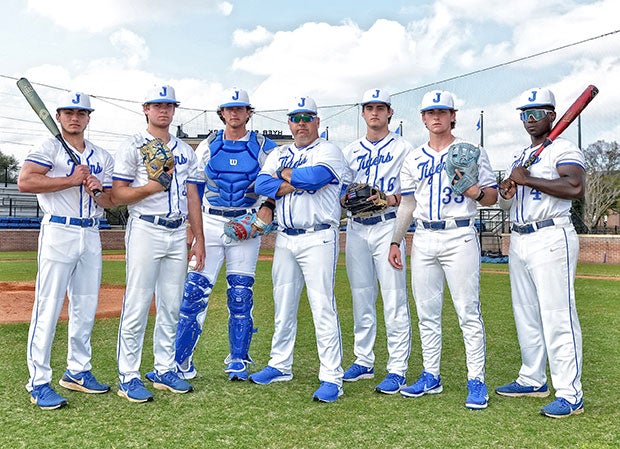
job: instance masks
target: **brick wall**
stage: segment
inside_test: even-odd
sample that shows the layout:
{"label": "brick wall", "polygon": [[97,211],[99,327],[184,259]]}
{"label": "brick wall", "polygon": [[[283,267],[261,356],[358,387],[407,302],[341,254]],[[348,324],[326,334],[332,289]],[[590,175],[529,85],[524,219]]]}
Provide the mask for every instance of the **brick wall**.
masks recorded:
{"label": "brick wall", "polygon": [[[597,263],[620,264],[620,235],[580,235],[580,250],[579,263]],[[39,230],[0,230],[0,252],[15,251],[36,251]],[[102,230],[101,235],[103,249],[124,249],[124,230]],[[275,234],[263,236],[262,249],[273,249],[275,240]],[[502,254],[508,254],[510,234],[502,234],[501,239]],[[344,252],[346,237],[345,233],[341,233],[340,244],[340,251]],[[407,234],[407,248],[410,249],[413,234]]]}
{"label": "brick wall", "polygon": [[[580,251],[579,258],[579,263],[597,263],[620,264],[620,235],[579,235]],[[503,234],[501,239],[502,243],[502,254],[508,254],[510,239],[510,234]]]}

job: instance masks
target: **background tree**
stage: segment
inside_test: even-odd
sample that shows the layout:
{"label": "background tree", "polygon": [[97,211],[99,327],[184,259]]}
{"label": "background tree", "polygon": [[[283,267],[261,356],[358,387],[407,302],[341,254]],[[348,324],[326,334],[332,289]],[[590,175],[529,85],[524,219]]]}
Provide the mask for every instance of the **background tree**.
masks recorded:
{"label": "background tree", "polygon": [[620,199],[620,148],[616,141],[610,143],[600,140],[588,146],[584,151],[587,175],[585,200],[583,207],[583,223],[590,229],[596,225],[609,209],[616,208]]}
{"label": "background tree", "polygon": [[17,160],[14,156],[5,154],[0,151],[0,182],[4,184],[5,183],[16,183],[18,175],[20,168]]}

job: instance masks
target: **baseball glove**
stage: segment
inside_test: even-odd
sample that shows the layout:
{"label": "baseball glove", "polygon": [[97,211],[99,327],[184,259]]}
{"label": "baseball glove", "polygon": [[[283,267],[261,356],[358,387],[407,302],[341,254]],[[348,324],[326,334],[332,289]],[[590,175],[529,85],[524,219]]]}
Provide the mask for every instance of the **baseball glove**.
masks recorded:
{"label": "baseball glove", "polygon": [[[386,194],[377,188],[364,183],[353,183],[348,186],[345,192],[344,204],[344,208],[351,212],[352,215],[358,216],[368,215],[385,210],[388,206]],[[371,196],[376,196],[376,199],[368,201]]]}
{"label": "baseball glove", "polygon": [[172,172],[174,169],[174,157],[171,151],[161,139],[156,138],[143,145],[140,150],[147,173],[149,179],[157,181],[164,187],[165,191],[169,190],[172,179]]}
{"label": "baseball glove", "polygon": [[[256,213],[252,213],[237,217],[224,224],[224,232],[226,236],[233,240],[238,241],[245,240],[274,231],[276,227],[273,222],[269,224],[267,224],[259,218],[257,217]],[[251,235],[254,228],[256,229],[255,235]]]}
{"label": "baseball glove", "polygon": [[[470,187],[478,183],[478,160],[480,153],[480,149],[470,143],[458,143],[450,146],[445,164],[445,169],[452,183],[452,189],[457,195],[461,195]],[[460,176],[456,171],[459,170]]]}

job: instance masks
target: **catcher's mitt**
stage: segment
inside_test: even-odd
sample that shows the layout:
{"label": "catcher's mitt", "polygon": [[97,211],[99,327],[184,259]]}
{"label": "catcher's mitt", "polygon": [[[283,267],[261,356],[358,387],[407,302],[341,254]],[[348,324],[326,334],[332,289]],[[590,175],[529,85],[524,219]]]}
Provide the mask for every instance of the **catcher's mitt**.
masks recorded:
{"label": "catcher's mitt", "polygon": [[[480,149],[472,144],[466,143],[458,143],[450,146],[445,164],[445,169],[452,183],[452,189],[457,195],[461,195],[470,187],[478,183],[478,160],[480,153]],[[460,177],[456,170],[458,169],[460,172]]]}
{"label": "catcher's mitt", "polygon": [[174,157],[171,151],[161,139],[156,138],[143,145],[140,150],[147,173],[149,179],[157,181],[168,191],[172,180],[172,172],[174,168]]}
{"label": "catcher's mitt", "polygon": [[[224,224],[224,232],[226,236],[233,240],[238,241],[245,240],[271,232],[275,230],[275,226],[274,223],[267,224],[259,218],[257,217],[256,213],[252,213],[237,217]],[[253,230],[257,231],[252,235]]]}
{"label": "catcher's mitt", "polygon": [[[388,206],[386,195],[382,191],[377,188],[364,183],[353,183],[346,188],[344,202],[344,208],[351,212],[352,215],[360,216],[361,215],[368,215],[385,210]],[[368,201],[371,196],[376,196],[376,199]]]}

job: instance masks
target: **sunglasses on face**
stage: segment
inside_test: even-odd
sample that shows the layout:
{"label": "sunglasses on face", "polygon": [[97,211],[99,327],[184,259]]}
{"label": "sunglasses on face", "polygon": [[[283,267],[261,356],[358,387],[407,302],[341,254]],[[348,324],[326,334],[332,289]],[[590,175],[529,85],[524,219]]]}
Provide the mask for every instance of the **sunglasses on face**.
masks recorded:
{"label": "sunglasses on face", "polygon": [[555,111],[544,109],[528,109],[524,110],[520,113],[520,117],[523,122],[526,122],[530,120],[530,117],[534,119],[534,121],[538,121],[544,118],[548,114],[549,114]]}
{"label": "sunglasses on face", "polygon": [[289,120],[294,123],[298,123],[302,122],[307,123],[314,121],[316,117],[316,115],[306,114],[294,114],[296,115],[289,116]]}

